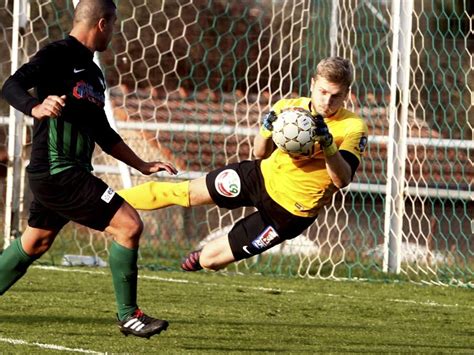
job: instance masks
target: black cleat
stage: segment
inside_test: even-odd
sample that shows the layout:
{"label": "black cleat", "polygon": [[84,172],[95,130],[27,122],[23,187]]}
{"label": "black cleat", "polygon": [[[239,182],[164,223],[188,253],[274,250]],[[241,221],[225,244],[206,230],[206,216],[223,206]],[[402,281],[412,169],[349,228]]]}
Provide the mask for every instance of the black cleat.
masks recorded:
{"label": "black cleat", "polygon": [[158,334],[162,331],[166,330],[169,324],[168,321],[153,318],[146,315],[139,309],[137,309],[134,314],[126,318],[125,320],[117,322],[120,331],[126,336],[130,334],[140,337],[149,338],[154,335]]}
{"label": "black cleat", "polygon": [[201,254],[201,250],[197,250],[190,253],[183,261],[181,265],[181,268],[185,271],[198,271],[203,269],[199,262],[199,259]]}

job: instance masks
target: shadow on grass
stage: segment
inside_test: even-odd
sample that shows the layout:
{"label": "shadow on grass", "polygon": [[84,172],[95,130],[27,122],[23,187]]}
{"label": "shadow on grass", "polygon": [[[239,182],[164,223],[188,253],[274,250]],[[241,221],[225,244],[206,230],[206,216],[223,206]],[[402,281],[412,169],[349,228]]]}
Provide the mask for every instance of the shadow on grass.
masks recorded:
{"label": "shadow on grass", "polygon": [[41,315],[3,314],[0,318],[0,323],[19,324],[23,326],[32,324],[39,325],[44,324],[45,327],[54,324],[60,328],[61,324],[91,325],[115,325],[115,320],[113,316],[109,317],[85,316],[55,315]]}
{"label": "shadow on grass", "polygon": [[[377,345],[371,344],[370,346],[374,348],[374,349],[378,347],[383,346],[386,351],[390,351],[391,346],[392,347],[397,349],[397,352],[400,348],[404,348],[409,352],[418,350],[420,351],[423,349],[427,350],[430,349],[447,349],[470,350],[474,348],[467,346],[452,344],[447,344],[445,345],[437,343],[426,344],[422,343],[410,343],[406,341],[400,341],[399,343],[391,342],[382,342]],[[348,345],[352,350],[354,345],[363,347],[367,348],[368,344],[363,342],[349,341],[346,340],[341,343],[341,345]]]}
{"label": "shadow on grass", "polygon": [[214,327],[219,324],[219,328],[225,327],[234,328],[240,327],[251,328],[259,328],[263,329],[267,328],[279,328],[288,329],[303,328],[303,329],[328,328],[353,330],[370,329],[375,329],[378,327],[362,326],[359,324],[349,325],[351,324],[342,325],[339,323],[332,324],[328,323],[323,324],[318,321],[313,322],[295,323],[283,321],[272,320],[270,325],[268,319],[257,321],[248,321],[250,320],[243,321],[219,320],[212,318],[203,319],[200,315],[195,318],[193,319],[178,319],[170,320],[170,322],[184,324],[194,324],[198,322],[202,326],[208,325]]}

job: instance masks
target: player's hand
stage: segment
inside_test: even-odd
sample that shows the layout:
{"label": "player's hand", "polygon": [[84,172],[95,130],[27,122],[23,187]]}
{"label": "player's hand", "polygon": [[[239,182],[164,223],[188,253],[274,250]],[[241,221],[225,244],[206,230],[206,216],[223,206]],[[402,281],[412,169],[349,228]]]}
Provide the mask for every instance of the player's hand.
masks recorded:
{"label": "player's hand", "polygon": [[46,97],[42,103],[34,107],[31,112],[33,117],[39,120],[50,117],[55,118],[60,116],[63,108],[65,105],[66,95],[59,96],[53,95],[49,95],[51,96]]}
{"label": "player's hand", "polygon": [[165,162],[161,162],[158,161],[154,162],[145,162],[141,168],[140,166],[140,172],[144,174],[144,175],[148,175],[162,171],[166,171],[170,174],[172,175],[176,175],[178,171],[177,170],[171,163]]}
{"label": "player's hand", "polygon": [[331,133],[330,133],[327,125],[324,121],[323,117],[319,114],[317,114],[314,118],[315,126],[316,124],[315,134],[316,138],[315,139],[320,145],[322,149],[329,147],[333,142],[333,138]]}
{"label": "player's hand", "polygon": [[260,133],[263,137],[268,138],[272,137],[273,126],[273,122],[277,119],[277,115],[274,111],[270,111],[270,112],[264,115],[262,119],[262,125],[261,123]]}

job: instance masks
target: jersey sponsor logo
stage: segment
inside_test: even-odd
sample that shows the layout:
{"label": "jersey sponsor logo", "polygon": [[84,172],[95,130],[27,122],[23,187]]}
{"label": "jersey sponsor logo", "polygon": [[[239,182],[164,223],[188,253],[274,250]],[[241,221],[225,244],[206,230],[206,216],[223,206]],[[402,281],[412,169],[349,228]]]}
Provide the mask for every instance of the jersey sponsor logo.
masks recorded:
{"label": "jersey sponsor logo", "polygon": [[104,202],[109,203],[112,199],[115,194],[115,192],[112,188],[108,187],[102,195],[101,198]]}
{"label": "jersey sponsor logo", "polygon": [[73,70],[74,74],[76,74],[86,70],[87,69],[78,69],[74,68]]}
{"label": "jersey sponsor logo", "polygon": [[278,237],[278,234],[272,226],[268,226],[256,239],[252,241],[252,245],[257,249],[261,249],[265,248],[270,245],[273,240]]}
{"label": "jersey sponsor logo", "polygon": [[359,150],[361,153],[365,151],[367,144],[368,140],[367,137],[363,136],[362,136],[359,142]]}
{"label": "jersey sponsor logo", "polygon": [[83,99],[91,102],[102,108],[104,107],[105,97],[104,93],[96,91],[92,85],[82,80],[77,82],[75,87],[73,89],[73,96],[78,99]]}
{"label": "jersey sponsor logo", "polygon": [[215,187],[218,193],[223,196],[232,198],[238,196],[240,192],[241,188],[241,184],[240,179],[236,171],[231,169],[226,169],[218,174],[215,180]]}

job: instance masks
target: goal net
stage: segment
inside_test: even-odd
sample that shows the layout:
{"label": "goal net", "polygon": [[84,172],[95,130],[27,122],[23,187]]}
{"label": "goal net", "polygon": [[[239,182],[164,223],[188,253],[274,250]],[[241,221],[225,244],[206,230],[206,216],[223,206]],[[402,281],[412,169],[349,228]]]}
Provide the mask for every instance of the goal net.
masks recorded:
{"label": "goal net", "polygon": [[[466,2],[425,0],[415,2],[412,14],[405,14],[391,0],[261,1],[242,0],[237,2],[198,0],[128,1],[118,0],[119,19],[110,49],[97,57],[106,77],[108,88],[107,112],[120,134],[138,155],[147,160],[163,160],[172,162],[180,171],[175,177],[164,174],[144,178],[132,169],[126,169],[97,148],[93,160],[95,174],[117,189],[151,180],[176,181],[201,177],[211,170],[226,164],[252,158],[252,142],[262,115],[281,97],[309,96],[311,76],[319,59],[338,54],[354,61],[356,78],[347,107],[362,116],[370,127],[369,147],[352,185],[335,195],[332,202],[302,236],[287,242],[262,255],[230,266],[227,271],[250,272],[324,278],[386,278],[385,271],[395,271],[393,276],[420,282],[447,284],[472,282],[474,271],[474,240],[472,232],[473,191],[472,138],[472,57],[469,21],[472,16]],[[140,264],[153,268],[177,268],[180,260],[186,253],[213,238],[225,234],[235,222],[254,210],[247,208],[230,211],[213,207],[171,208],[141,213],[145,226],[141,244]],[[72,24],[73,1],[0,1],[0,80],[4,81],[12,69],[12,38],[17,32],[19,37],[18,62],[25,62],[42,46],[67,34]],[[104,234],[70,223],[64,228],[50,252],[40,260],[60,265],[66,253],[106,258],[110,239]],[[2,206],[7,204],[6,186],[9,112],[5,102],[0,100],[0,143]],[[30,193],[23,185],[11,187],[23,191],[14,202],[19,208],[20,230],[25,227]],[[26,120],[25,133],[21,138],[23,170],[27,162],[31,138],[31,125]],[[392,74],[394,64],[398,73],[408,72],[406,86]],[[20,6],[20,21],[14,21],[14,3]],[[391,269],[390,258],[397,260],[395,269]],[[408,66],[403,67],[403,55],[408,56]],[[404,53],[398,50],[408,43]]]}

